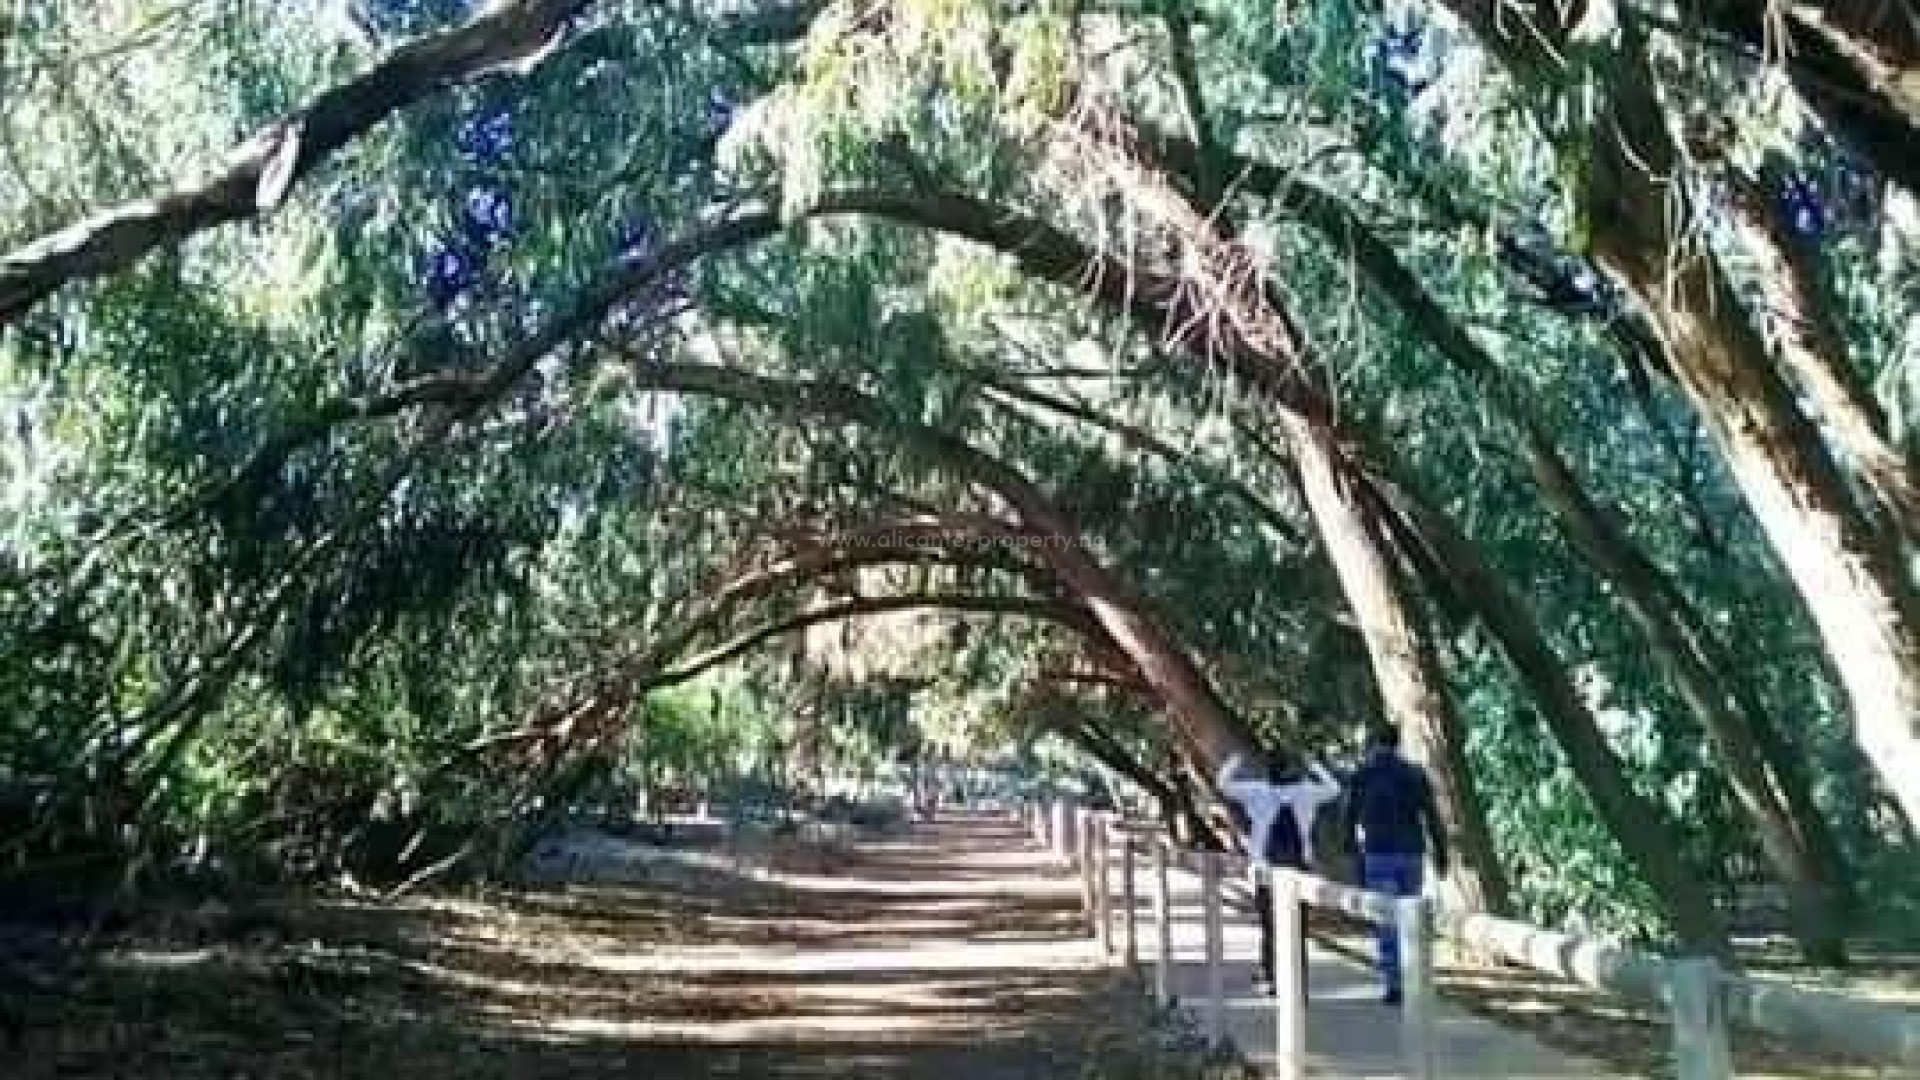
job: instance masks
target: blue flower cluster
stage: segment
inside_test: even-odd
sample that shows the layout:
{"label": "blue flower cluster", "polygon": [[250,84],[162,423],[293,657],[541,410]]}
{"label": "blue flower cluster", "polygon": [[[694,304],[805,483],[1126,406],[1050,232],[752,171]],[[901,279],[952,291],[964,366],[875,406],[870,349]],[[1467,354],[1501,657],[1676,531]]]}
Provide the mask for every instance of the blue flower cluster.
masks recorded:
{"label": "blue flower cluster", "polygon": [[[615,309],[612,321],[616,327],[630,329],[643,327],[662,311],[687,300],[689,295],[685,270],[676,268],[657,279],[628,302]],[[644,214],[637,213],[620,220],[615,229],[615,260],[619,265],[629,268],[639,267],[659,253],[662,245],[662,235],[656,223]]]}
{"label": "blue flower cluster", "polygon": [[1399,26],[1388,26],[1374,40],[1369,49],[1369,64],[1374,80],[1390,99],[1403,102],[1422,93],[1433,81],[1425,33],[1420,25]]}
{"label": "blue flower cluster", "polygon": [[1819,186],[1811,176],[1804,174],[1794,174],[1784,177],[1777,196],[1780,211],[1790,231],[1800,239],[1815,240],[1827,233],[1831,223],[1828,206]]}
{"label": "blue flower cluster", "polygon": [[[429,303],[439,309],[449,308],[482,283],[492,254],[512,240],[518,220],[512,194],[497,172],[512,160],[520,140],[514,115],[506,105],[495,102],[476,106],[454,129],[454,149],[476,177],[459,187],[452,227],[425,251],[419,265],[420,285]],[[659,253],[664,238],[658,221],[642,212],[618,219],[613,228],[613,261],[621,267],[639,267]],[[617,312],[615,320],[636,326],[650,322],[657,314],[689,299],[689,285],[684,270],[677,269],[662,275]],[[699,114],[703,129],[713,138],[721,134],[737,115],[737,108],[725,92],[715,88],[706,96]]]}
{"label": "blue flower cluster", "polygon": [[737,107],[722,89],[716,88],[710,91],[704,106],[703,117],[710,136],[717,137],[724,133],[731,125],[738,111]]}
{"label": "blue flower cluster", "polygon": [[1871,232],[1877,227],[1884,209],[1884,180],[1866,163],[1842,147],[1821,140],[1803,148],[1799,163],[1776,174],[1773,196],[1778,212],[1792,235],[1801,242],[1816,243],[1850,232]]}
{"label": "blue flower cluster", "polygon": [[464,200],[459,221],[459,228],[464,239],[477,246],[489,248],[505,243],[512,233],[513,208],[510,194],[503,187],[491,185],[469,187]]}
{"label": "blue flower cluster", "polygon": [[461,123],[456,133],[456,146],[462,157],[471,163],[481,167],[495,167],[504,163],[516,144],[512,114],[504,105],[486,105]]}
{"label": "blue flower cluster", "polygon": [[477,284],[484,264],[484,256],[476,257],[475,253],[457,245],[440,244],[429,250],[422,260],[421,275],[429,301],[437,308],[445,308],[452,304],[464,293]]}
{"label": "blue flower cluster", "polygon": [[474,0],[353,0],[349,9],[351,16],[364,30],[377,39],[410,36],[465,20],[471,16],[476,6]]}
{"label": "blue flower cluster", "polygon": [[622,265],[633,266],[645,261],[656,252],[660,241],[659,231],[651,219],[642,214],[637,214],[621,221],[616,228],[616,258]]}
{"label": "blue flower cluster", "polygon": [[424,287],[430,302],[441,309],[449,306],[478,284],[493,251],[511,239],[514,217],[511,196],[504,187],[493,184],[480,184],[467,189],[459,210],[454,234],[438,241],[426,253],[421,271]]}
{"label": "blue flower cluster", "polygon": [[434,244],[424,256],[421,272],[422,284],[430,304],[445,309],[479,284],[492,252],[508,243],[514,232],[516,217],[512,194],[502,182],[485,175],[508,162],[517,144],[513,112],[498,102],[481,105],[457,125],[453,145],[462,160],[482,175],[465,186],[459,197],[451,233]]}

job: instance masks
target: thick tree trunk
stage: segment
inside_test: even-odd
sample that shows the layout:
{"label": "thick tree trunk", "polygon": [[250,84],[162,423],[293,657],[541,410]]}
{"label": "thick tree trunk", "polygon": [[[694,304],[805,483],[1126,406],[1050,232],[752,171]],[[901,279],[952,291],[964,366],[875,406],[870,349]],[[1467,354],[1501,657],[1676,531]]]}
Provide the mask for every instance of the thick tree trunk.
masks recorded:
{"label": "thick tree trunk", "polygon": [[1139,668],[1141,676],[1179,722],[1180,729],[1197,760],[1215,769],[1230,757],[1255,753],[1256,745],[1237,718],[1224,705],[1184,648],[1145,613],[1143,603],[1082,548],[1082,535],[1044,503],[1034,503],[1022,495],[1015,503],[1024,520],[1048,536],[1040,556],[1080,599],[1113,642]]}
{"label": "thick tree trunk", "polygon": [[1157,804],[1163,821],[1170,823],[1176,820],[1181,811],[1182,793],[1157,774],[1098,725],[1083,718],[1062,718],[1052,726],[1054,730],[1085,753],[1119,775],[1124,776]]}
{"label": "thick tree trunk", "polygon": [[1638,290],[1661,329],[1678,381],[1720,446],[1734,478],[1808,606],[1850,700],[1861,747],[1910,820],[1920,820],[1920,610],[1888,536],[1863,517],[1808,419],[1799,413],[1753,328],[1740,320],[1731,290],[1697,262],[1670,282],[1665,267],[1638,244],[1596,228],[1595,246],[1602,262]]}
{"label": "thick tree trunk", "polygon": [[1176,754],[1176,767],[1170,772],[1170,789],[1174,798],[1168,817],[1169,833],[1184,847],[1193,847],[1205,850],[1224,850],[1224,846],[1218,833],[1201,810],[1194,783],[1186,771],[1177,764],[1178,759]]}
{"label": "thick tree trunk", "polygon": [[1427,766],[1456,858],[1449,884],[1457,902],[1471,910],[1507,911],[1509,892],[1466,758],[1463,726],[1449,698],[1433,647],[1372,522],[1357,480],[1347,473],[1327,430],[1303,421],[1290,420],[1288,432],[1305,497],[1363,635],[1388,717],[1402,732],[1411,754]]}
{"label": "thick tree trunk", "polygon": [[1770,753],[1780,739],[1765,708],[1722,678],[1729,659],[1687,600],[1599,506],[1595,505],[1542,432],[1528,424],[1529,455],[1544,499],[1557,515],[1567,536],[1606,580],[1616,586],[1618,598],[1644,634],[1653,654],[1712,741],[1738,804],[1755,829],[1769,865],[1788,895],[1793,934],[1810,962],[1844,964],[1848,871],[1804,784]]}
{"label": "thick tree trunk", "polygon": [[1693,0],[1709,23],[1760,56],[1779,57],[1799,94],[1852,149],[1910,192],[1920,195],[1920,155],[1913,151],[1920,142],[1920,27],[1909,4],[1892,0],[1802,0],[1777,6],[1752,0]]}
{"label": "thick tree trunk", "polygon": [[1538,427],[1496,363],[1436,301],[1394,250],[1338,200],[1307,184],[1280,178],[1286,186],[1270,195],[1297,209],[1304,221],[1352,256],[1368,279],[1398,306],[1406,321],[1469,379],[1479,382],[1520,431],[1522,446],[1548,505],[1575,546],[1602,577],[1615,585],[1661,663],[1718,748],[1741,806],[1760,835],[1765,853],[1792,900],[1796,936],[1810,960],[1834,964],[1844,959],[1845,867],[1804,786],[1779,772],[1763,751],[1764,739],[1777,736],[1759,702],[1740,703],[1718,674],[1726,660],[1680,593],[1587,495],[1547,434]]}
{"label": "thick tree trunk", "polygon": [[[1716,441],[1758,521],[1807,604],[1850,701],[1861,748],[1911,823],[1920,819],[1920,607],[1888,532],[1861,512],[1811,421],[1801,413],[1718,263],[1688,238],[1692,227],[1679,163],[1652,73],[1631,41],[1617,56],[1586,158],[1584,200],[1595,260],[1639,299],[1659,337],[1670,373]],[[1555,64],[1554,44],[1567,40],[1571,11],[1542,0],[1515,14],[1495,0],[1445,0],[1521,78]]]}
{"label": "thick tree trunk", "polygon": [[1884,412],[1853,365],[1843,336],[1822,296],[1814,252],[1791,233],[1776,202],[1753,181],[1738,177],[1730,179],[1732,213],[1745,227],[1751,253],[1758,259],[1762,292],[1760,317],[1773,325],[1783,369],[1811,404],[1823,430],[1843,454],[1840,459],[1876,504],[1893,521],[1903,542],[1920,535],[1920,490],[1916,490],[1911,462],[1893,443]]}
{"label": "thick tree trunk", "polygon": [[1163,806],[1172,801],[1171,789],[1114,739],[1095,724],[1079,719],[1063,719],[1053,725],[1056,732],[1110,770],[1124,777]]}
{"label": "thick tree trunk", "polygon": [[1680,858],[1679,827],[1657,803],[1636,792],[1593,715],[1565,673],[1565,665],[1541,632],[1529,606],[1483,558],[1475,545],[1449,521],[1404,490],[1375,477],[1372,490],[1382,497],[1446,580],[1440,584],[1477,615],[1535,701],[1604,825],[1654,893],[1682,947],[1723,957],[1732,956],[1726,929],[1701,880]]}

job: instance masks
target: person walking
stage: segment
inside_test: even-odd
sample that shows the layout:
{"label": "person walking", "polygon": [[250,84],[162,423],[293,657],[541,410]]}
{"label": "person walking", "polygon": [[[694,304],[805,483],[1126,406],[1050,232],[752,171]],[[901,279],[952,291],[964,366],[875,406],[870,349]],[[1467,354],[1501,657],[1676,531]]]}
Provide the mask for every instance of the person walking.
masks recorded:
{"label": "person walking", "polygon": [[[1317,764],[1304,773],[1275,759],[1269,761],[1263,777],[1242,769],[1243,757],[1235,754],[1223,765],[1216,778],[1217,789],[1238,807],[1246,835],[1256,912],[1260,929],[1261,993],[1271,993],[1276,985],[1278,944],[1275,940],[1270,874],[1274,868],[1303,869],[1313,861],[1312,838],[1314,821],[1321,807],[1340,796],[1340,785]],[[1297,940],[1288,946],[1297,950],[1304,944]]]}
{"label": "person walking", "polygon": [[[1424,769],[1399,755],[1399,729],[1383,723],[1370,732],[1368,757],[1352,776],[1346,794],[1344,836],[1353,837],[1357,828],[1363,888],[1397,897],[1414,897],[1423,893],[1424,859],[1430,851],[1437,875],[1446,875],[1449,859],[1446,833],[1438,812],[1433,787]],[[1398,1004],[1401,999],[1401,972],[1396,928],[1390,923],[1379,923],[1376,932],[1384,1004]]]}

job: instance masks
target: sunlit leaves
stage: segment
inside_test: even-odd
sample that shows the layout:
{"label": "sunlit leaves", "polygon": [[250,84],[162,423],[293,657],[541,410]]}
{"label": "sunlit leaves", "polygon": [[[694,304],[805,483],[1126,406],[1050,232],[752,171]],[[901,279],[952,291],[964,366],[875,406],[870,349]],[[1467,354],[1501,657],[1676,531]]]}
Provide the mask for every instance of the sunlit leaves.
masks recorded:
{"label": "sunlit leaves", "polygon": [[[99,566],[76,611],[115,651],[9,651],[0,706],[64,747],[157,696],[299,566],[262,648],[214,704],[185,778],[201,817],[239,816],[231,796],[257,782],[235,763],[256,740],[292,760],[275,793],[331,776],[347,806],[444,782],[448,815],[506,813],[485,766],[455,760],[461,742],[507,727],[673,630],[744,548],[776,531],[906,512],[1006,513],[990,495],[875,430],[632,390],[635,367],[685,357],[794,378],[832,377],[1007,460],[1071,512],[1087,539],[1214,670],[1235,706],[1262,708],[1287,740],[1348,724],[1374,710],[1364,656],[1317,559],[1282,463],[1265,455],[1273,420],[1216,371],[1150,355],[1159,327],[1127,326],[1091,309],[1074,288],[1039,287],[1003,255],[850,216],[810,222],[625,296],[493,402],[413,405],[283,450],[272,442],[327,402],[364,401],[443,375],[484,371],[599,283],[748,200],[779,199],[793,219],[837,186],[984,193],[1142,260],[1172,256],[1123,243],[1133,204],[1086,212],[1088,175],[1034,170],[1063,108],[1087,90],[1171,134],[1202,134],[1319,185],[1381,238],[1503,372],[1589,485],[1692,596],[1742,630],[1745,659],[1765,658],[1766,690],[1825,745],[1840,726],[1813,655],[1702,434],[1608,340],[1630,314],[1585,261],[1571,194],[1586,187],[1586,78],[1616,45],[1601,35],[1545,86],[1506,77],[1425,5],[1202,3],[1191,35],[1206,124],[1189,127],[1162,13],[964,0],[834,4],[793,53],[721,42],[704,5],[606,4],[530,76],[502,75],[435,95],[330,161],[268,226],[223,231],[49,307],[6,342],[11,402],[33,401],[31,432],[8,442],[8,556],[21,567]],[[1637,782],[1695,810],[1726,849],[1743,842],[1709,813],[1715,779],[1666,729],[1673,696],[1541,506],[1500,397],[1449,367],[1354,269],[1348,237],[1300,230],[1298,208],[1223,170],[1226,205],[1192,212],[1261,250],[1270,288],[1297,315],[1344,422],[1381,439],[1529,594],[1554,644],[1601,672]],[[172,29],[134,47],[121,74],[83,58],[122,45],[128,5],[111,4],[95,41],[77,4],[38,5],[25,53],[7,69],[45,111],[10,113],[0,204],[20,220],[137,187],[141,171],[173,172],[370,52],[473,13],[453,0],[362,0],[356,45],[295,4],[250,9],[212,38]],[[1518,861],[1529,909],[1641,928],[1645,900],[1503,671],[1466,632],[1446,641],[1503,849]],[[1764,190],[1814,253],[1848,335],[1885,383],[1914,383],[1912,245],[1887,224],[1873,183],[1825,148],[1784,145],[1766,122],[1750,139],[1784,155]],[[647,728],[628,750],[670,771],[775,761],[786,694],[812,674],[803,657],[747,661],[722,710],[687,692],[628,711]],[[966,656],[943,670],[955,736],[974,731],[1034,658],[1068,640],[1033,628],[959,637],[925,634]],[[845,721],[823,740],[873,752],[905,739],[914,693],[892,685],[871,696],[832,689]],[[741,627],[848,589],[932,581],[1014,589],[990,573],[938,578],[924,567],[781,596],[741,615]],[[93,558],[77,508],[165,510],[190,509]],[[1185,190],[1140,148],[1137,189],[1099,192],[1176,209]],[[0,618],[13,633],[60,592],[0,577]],[[995,380],[1035,388],[1096,421],[993,395]],[[127,106],[91,115],[54,91],[67,69],[87,98]],[[425,443],[432,453],[389,495],[385,470]],[[42,762],[38,742],[0,737],[0,754]],[[1263,517],[1227,490],[1237,484],[1278,508]],[[1722,543],[1703,543],[1693,509],[1703,507]],[[339,548],[297,562],[336,527]],[[1289,711],[1332,717],[1307,729]]]}

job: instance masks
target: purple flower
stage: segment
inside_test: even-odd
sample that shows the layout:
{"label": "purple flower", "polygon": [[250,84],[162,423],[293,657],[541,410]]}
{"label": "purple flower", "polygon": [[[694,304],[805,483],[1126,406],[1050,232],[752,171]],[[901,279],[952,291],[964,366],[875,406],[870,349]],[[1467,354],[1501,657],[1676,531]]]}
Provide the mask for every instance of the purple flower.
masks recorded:
{"label": "purple flower", "polygon": [[660,240],[659,233],[651,220],[643,215],[624,220],[617,228],[616,237],[617,260],[624,265],[631,266],[645,261],[656,253]]}
{"label": "purple flower", "polygon": [[1815,239],[1827,232],[1829,217],[1826,205],[1818,187],[1811,178],[1803,175],[1790,175],[1783,181],[1779,195],[1779,207],[1790,231],[1801,239]]}
{"label": "purple flower", "polygon": [[515,145],[512,114],[504,106],[490,106],[462,122],[456,132],[455,143],[462,156],[476,164],[488,166],[500,164]]}
{"label": "purple flower", "polygon": [[484,254],[456,243],[441,243],[432,248],[423,259],[421,269],[422,283],[431,304],[437,308],[445,308],[478,283],[485,259]]}
{"label": "purple flower", "polygon": [[462,205],[460,220],[461,231],[473,243],[487,245],[496,245],[505,241],[512,231],[513,213],[510,194],[503,188],[494,186],[478,186],[468,190]]}
{"label": "purple flower", "polygon": [[731,124],[737,112],[737,107],[721,89],[710,89],[704,108],[704,118],[709,132],[716,137],[724,132]]}

